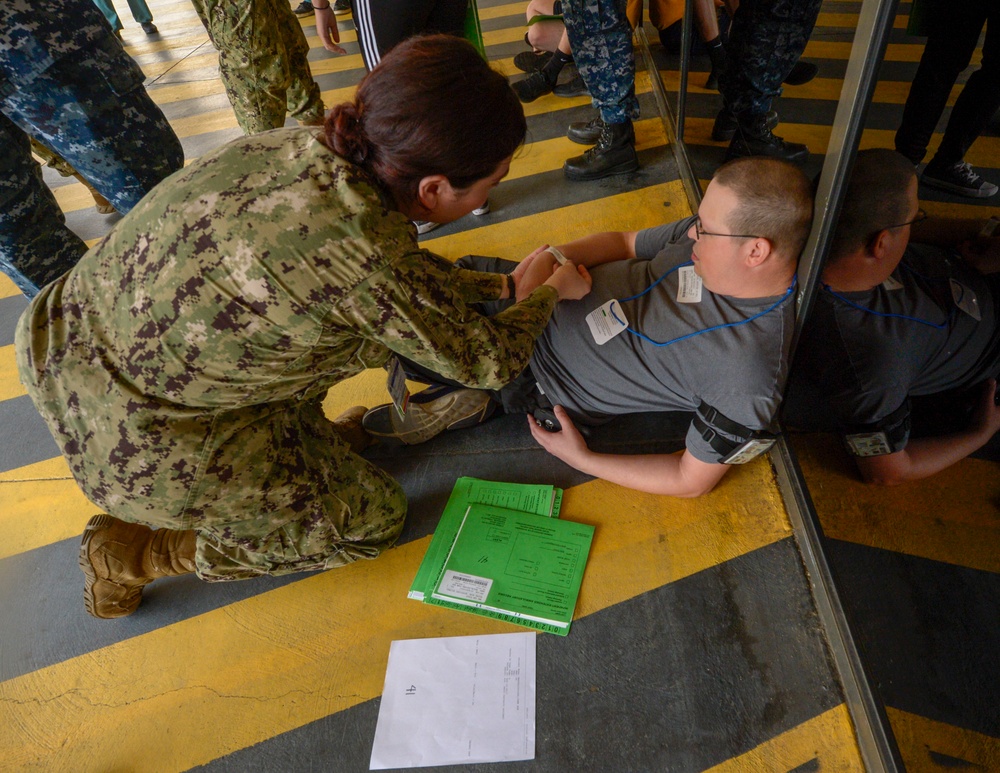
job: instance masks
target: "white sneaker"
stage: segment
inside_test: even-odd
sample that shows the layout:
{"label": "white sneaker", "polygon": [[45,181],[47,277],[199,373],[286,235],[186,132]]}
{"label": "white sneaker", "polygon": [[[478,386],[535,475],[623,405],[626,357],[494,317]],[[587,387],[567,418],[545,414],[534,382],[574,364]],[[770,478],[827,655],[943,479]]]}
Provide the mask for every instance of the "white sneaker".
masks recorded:
{"label": "white sneaker", "polygon": [[412,221],[416,227],[418,234],[425,234],[439,227],[442,224],[432,221]]}
{"label": "white sneaker", "polygon": [[477,216],[481,216],[487,214],[491,211],[489,200],[488,200],[480,207],[472,210],[472,214]]}

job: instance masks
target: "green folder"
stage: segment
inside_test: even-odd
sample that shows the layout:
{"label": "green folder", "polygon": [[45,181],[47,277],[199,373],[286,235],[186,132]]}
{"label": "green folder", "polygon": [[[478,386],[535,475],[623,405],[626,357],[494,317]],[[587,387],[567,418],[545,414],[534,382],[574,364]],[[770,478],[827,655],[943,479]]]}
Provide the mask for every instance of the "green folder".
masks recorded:
{"label": "green folder", "polygon": [[430,594],[424,598],[425,602],[507,621],[560,635],[568,635],[594,533],[594,526],[486,505],[471,504],[468,508]]}
{"label": "green folder", "polygon": [[563,491],[550,485],[520,484],[488,481],[470,477],[461,477],[457,481],[440,519],[430,544],[408,593],[409,598],[422,601],[431,591],[455,538],[462,520],[470,504],[486,504],[558,518]]}

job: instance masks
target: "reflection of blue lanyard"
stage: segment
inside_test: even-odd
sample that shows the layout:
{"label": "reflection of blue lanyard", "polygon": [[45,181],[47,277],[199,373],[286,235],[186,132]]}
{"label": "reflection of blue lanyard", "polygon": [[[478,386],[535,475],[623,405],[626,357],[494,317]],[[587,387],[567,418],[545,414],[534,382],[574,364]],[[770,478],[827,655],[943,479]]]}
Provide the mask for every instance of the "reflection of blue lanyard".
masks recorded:
{"label": "reflection of blue lanyard", "polygon": [[[642,333],[627,326],[615,313],[613,305],[610,310],[615,320],[629,332],[643,340],[657,347],[663,347],[705,333],[746,324],[776,309],[791,297],[797,282],[797,274],[793,276],[792,282],[781,298],[769,307],[746,319],[717,325],[689,333],[664,342],[657,342]],[[618,301],[624,303],[640,298],[651,290],[671,274],[683,267],[693,265],[693,261],[688,261],[672,268],[656,280],[640,293]]]}
{"label": "reflection of blue lanyard", "polygon": [[[859,305],[833,290],[830,286],[824,283],[821,287],[831,295],[851,307],[861,311],[878,317],[903,319],[921,324],[940,330],[944,330],[953,319],[955,312],[955,306],[952,307],[945,321],[939,324],[923,319],[901,314],[882,312]],[[946,281],[944,280],[933,280],[923,276],[903,263],[899,263],[901,268],[927,281]],[[961,292],[964,296],[964,286]]]}

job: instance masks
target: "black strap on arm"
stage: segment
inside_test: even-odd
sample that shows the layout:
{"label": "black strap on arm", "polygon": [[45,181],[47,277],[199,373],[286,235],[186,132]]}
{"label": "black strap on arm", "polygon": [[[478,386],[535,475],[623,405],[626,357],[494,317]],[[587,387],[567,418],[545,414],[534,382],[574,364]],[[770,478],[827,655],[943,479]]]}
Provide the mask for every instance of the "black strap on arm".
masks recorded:
{"label": "black strap on arm", "polygon": [[849,452],[853,455],[861,457],[884,455],[897,452],[904,448],[909,437],[911,427],[910,410],[910,402],[908,397],[896,410],[876,422],[868,424],[848,426],[842,436]]}
{"label": "black strap on arm", "polygon": [[[741,464],[749,461],[770,448],[776,440],[777,435],[763,430],[753,430],[729,418],[713,407],[702,401],[699,405],[692,424],[706,442],[722,457],[721,462],[725,464]],[[732,436],[735,440],[726,435]]]}

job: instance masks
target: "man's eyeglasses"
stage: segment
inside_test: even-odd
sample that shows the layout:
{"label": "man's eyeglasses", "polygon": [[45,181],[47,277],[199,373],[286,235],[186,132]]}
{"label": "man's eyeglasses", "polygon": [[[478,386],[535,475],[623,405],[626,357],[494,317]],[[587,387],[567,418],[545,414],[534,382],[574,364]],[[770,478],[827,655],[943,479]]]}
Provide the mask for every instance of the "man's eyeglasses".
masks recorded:
{"label": "man's eyeglasses", "polygon": [[696,231],[696,235],[698,239],[704,236],[713,236],[737,238],[763,238],[756,235],[742,234],[737,234],[715,233],[706,231],[702,229],[700,217],[696,216],[694,222],[694,226]]}
{"label": "man's eyeglasses", "polygon": [[912,220],[903,223],[887,226],[881,230],[889,230],[915,224],[927,219],[927,215],[925,211],[921,209],[918,209],[916,215]]}

